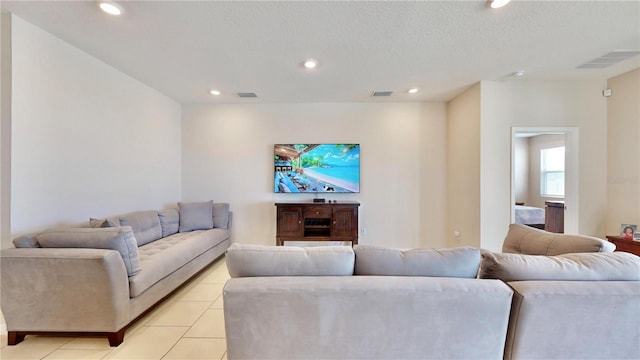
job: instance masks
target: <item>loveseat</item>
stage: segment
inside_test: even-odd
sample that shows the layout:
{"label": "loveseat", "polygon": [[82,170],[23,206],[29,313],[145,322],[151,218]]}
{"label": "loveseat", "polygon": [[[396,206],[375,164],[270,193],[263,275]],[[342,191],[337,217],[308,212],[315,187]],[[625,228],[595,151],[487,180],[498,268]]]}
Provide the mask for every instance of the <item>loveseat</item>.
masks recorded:
{"label": "loveseat", "polygon": [[231,212],[227,203],[199,202],[179,203],[174,207],[158,211],[138,211],[101,219],[93,219],[76,227],[58,228],[21,236],[13,240],[16,248],[0,250],[0,305],[6,321],[9,345],[18,344],[27,334],[60,333],[106,335],[111,346],[117,346],[123,341],[126,328],[186,281],[224,253],[230,244]]}
{"label": "loveseat", "polygon": [[640,258],[632,254],[616,252],[573,253],[549,256],[491,252],[469,247],[446,249],[394,249],[371,246],[298,248],[234,244],[227,250],[226,259],[231,278],[225,285],[223,294],[228,359],[575,359],[640,359]]}

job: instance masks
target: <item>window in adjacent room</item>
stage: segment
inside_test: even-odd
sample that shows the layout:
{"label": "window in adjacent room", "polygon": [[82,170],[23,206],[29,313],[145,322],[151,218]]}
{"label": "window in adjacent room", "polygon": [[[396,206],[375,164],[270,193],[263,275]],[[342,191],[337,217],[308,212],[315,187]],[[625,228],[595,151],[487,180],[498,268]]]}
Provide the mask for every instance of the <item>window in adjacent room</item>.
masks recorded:
{"label": "window in adjacent room", "polygon": [[541,196],[548,197],[564,197],[565,159],[565,147],[541,149]]}

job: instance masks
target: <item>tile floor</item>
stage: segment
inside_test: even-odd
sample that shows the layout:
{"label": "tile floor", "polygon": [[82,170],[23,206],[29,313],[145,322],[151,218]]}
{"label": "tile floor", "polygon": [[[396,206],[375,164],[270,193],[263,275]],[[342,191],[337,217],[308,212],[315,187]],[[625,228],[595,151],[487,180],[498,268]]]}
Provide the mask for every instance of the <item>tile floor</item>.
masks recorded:
{"label": "tile floor", "polygon": [[222,287],[229,277],[224,257],[221,257],[150,313],[136,322],[126,331],[124,342],[118,347],[110,347],[106,338],[27,336],[24,341],[15,346],[7,346],[6,333],[1,336],[0,359],[4,360],[17,359],[155,359],[226,359],[226,350],[222,296]]}

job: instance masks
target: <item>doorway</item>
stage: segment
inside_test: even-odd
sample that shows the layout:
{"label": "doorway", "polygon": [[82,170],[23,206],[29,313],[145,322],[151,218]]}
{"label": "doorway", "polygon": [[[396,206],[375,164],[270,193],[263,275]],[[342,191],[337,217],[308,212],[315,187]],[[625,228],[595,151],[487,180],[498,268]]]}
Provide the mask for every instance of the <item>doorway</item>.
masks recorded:
{"label": "doorway", "polygon": [[[570,127],[512,127],[511,158],[511,223],[520,222],[520,216],[516,222],[516,204],[527,203],[533,207],[540,207],[544,209],[544,203],[546,199],[556,201],[564,201],[564,233],[578,234],[579,211],[578,198],[579,191],[578,170],[578,157],[579,153],[578,140],[579,133],[578,128]],[[541,190],[544,181],[538,157],[523,154],[523,143],[547,143],[546,148],[557,148],[564,145],[564,195],[554,194],[546,194]],[[524,165],[520,162],[523,156],[532,159],[529,164]],[[539,152],[540,146],[528,146],[529,151]],[[521,183],[524,175],[528,178],[528,184]]]}

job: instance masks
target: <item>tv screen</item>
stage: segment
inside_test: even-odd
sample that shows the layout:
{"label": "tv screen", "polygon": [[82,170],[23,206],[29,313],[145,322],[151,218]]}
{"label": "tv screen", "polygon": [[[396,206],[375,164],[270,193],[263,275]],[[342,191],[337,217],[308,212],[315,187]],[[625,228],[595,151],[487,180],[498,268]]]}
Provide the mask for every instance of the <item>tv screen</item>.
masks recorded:
{"label": "tv screen", "polygon": [[275,144],[274,149],[274,192],[279,193],[360,193],[360,144]]}

